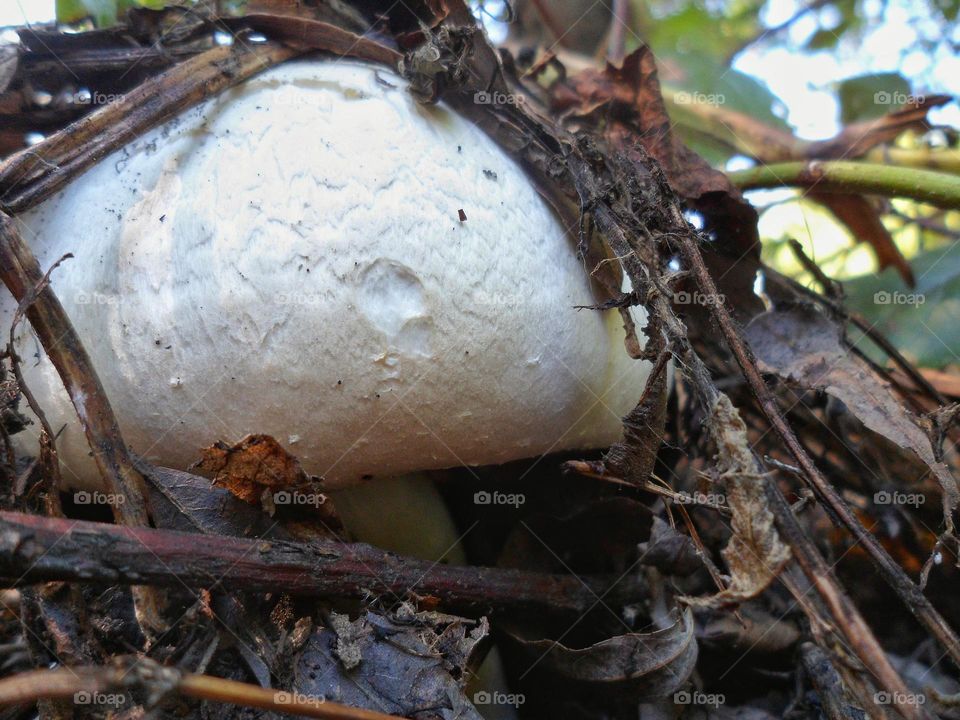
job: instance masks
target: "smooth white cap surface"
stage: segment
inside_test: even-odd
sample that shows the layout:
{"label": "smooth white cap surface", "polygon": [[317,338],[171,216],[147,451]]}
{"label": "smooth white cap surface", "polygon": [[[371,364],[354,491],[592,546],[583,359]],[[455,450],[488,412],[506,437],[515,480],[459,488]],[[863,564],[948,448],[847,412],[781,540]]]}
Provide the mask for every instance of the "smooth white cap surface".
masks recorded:
{"label": "smooth white cap surface", "polygon": [[[566,230],[511,158],[470,122],[443,107],[421,107],[406,92],[401,78],[355,61],[299,61],[274,68],[157,129],[104,160],[57,195],[22,217],[24,236],[45,269],[67,251],[76,255],[53,272],[53,285],[93,360],[130,445],[155,463],[183,468],[198,458],[198,447],[256,432],[273,435],[331,488],[419,469],[498,463],[560,450],[606,446],[620,437],[620,419],[637,401],[650,365],[628,358],[617,313],[574,309],[597,301],[575,253],[576,227]],[[88,486],[96,475],[84,436],[60,380],[28,329],[20,330],[25,376],[55,429],[67,425],[58,443],[67,481]],[[13,300],[7,296],[2,309],[6,327],[13,316]]]}

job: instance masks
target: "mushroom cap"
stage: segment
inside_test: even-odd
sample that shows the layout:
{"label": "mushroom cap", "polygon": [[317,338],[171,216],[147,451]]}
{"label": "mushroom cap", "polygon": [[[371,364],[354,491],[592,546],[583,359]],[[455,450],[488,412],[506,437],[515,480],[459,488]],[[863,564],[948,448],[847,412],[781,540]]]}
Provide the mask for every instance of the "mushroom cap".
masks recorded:
{"label": "mushroom cap", "polygon": [[[425,107],[412,100],[402,79],[381,68],[353,61],[309,60],[277,66],[157,128],[106,158],[38,207],[20,216],[25,237],[45,269],[68,251],[75,256],[54,271],[52,284],[92,359],[132,449],[156,464],[185,468],[198,458],[198,448],[253,433],[271,434],[331,489],[412,470],[499,463],[555,451],[606,446],[619,437],[622,417],[639,398],[650,364],[628,358],[617,313],[575,309],[598,301],[576,252],[576,227],[565,228],[516,163],[477,127],[442,105]],[[17,343],[26,379],[55,430],[67,425],[57,442],[67,483],[94,486],[98,478],[84,435],[62,384],[27,325],[22,325]],[[7,296],[2,316],[9,327],[15,303]],[[20,434],[37,438],[37,425]]]}

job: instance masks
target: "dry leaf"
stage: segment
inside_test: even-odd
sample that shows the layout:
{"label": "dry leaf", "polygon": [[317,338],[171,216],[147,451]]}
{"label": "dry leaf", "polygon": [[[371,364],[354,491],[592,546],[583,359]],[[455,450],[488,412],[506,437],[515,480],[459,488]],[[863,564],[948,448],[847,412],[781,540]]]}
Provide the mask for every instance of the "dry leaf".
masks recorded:
{"label": "dry leaf", "polygon": [[315,630],[295,661],[293,687],[296,692],[353,706],[410,718],[440,718],[444,720],[482,720],[464,694],[463,687],[469,674],[467,666],[479,644],[490,630],[486,620],[474,621],[436,613],[416,613],[405,603],[395,612],[389,615],[380,615],[370,612],[351,622],[345,615],[332,614],[329,627]]}
{"label": "dry leaf", "polygon": [[192,467],[214,474],[213,482],[228,489],[239,498],[249,503],[258,504],[265,490],[280,490],[302,486],[308,483],[309,479],[302,469],[298,460],[290,454],[272,436],[259,434],[247,436],[232,446],[221,441],[201,451],[201,459]]}
{"label": "dry leaf", "polygon": [[789,310],[767,312],[755,318],[746,328],[746,336],[760,363],[761,371],[772,373],[807,388],[821,390],[838,399],[868,428],[904,449],[912,451],[935,476],[943,491],[944,519],[948,530],[953,527],[952,516],[960,499],[956,482],[945,464],[937,460],[929,437],[909,412],[867,365],[851,353],[843,341],[841,328],[812,308],[794,308]]}
{"label": "dry leaf", "polygon": [[712,409],[708,425],[717,448],[717,468],[722,479],[727,504],[732,513],[731,525],[732,535],[722,554],[731,575],[731,584],[714,596],[706,598],[683,598],[686,603],[699,607],[720,607],[749,599],[761,593],[774,579],[790,558],[789,548],[782,543],[774,523],[774,516],[768,505],[764,489],[765,478],[758,474],[748,439],[746,426],[737,410],[726,395],[720,395]]}
{"label": "dry leaf", "polygon": [[634,143],[639,141],[645,150],[659,162],[673,190],[704,215],[707,230],[714,232],[738,251],[758,250],[757,213],[723,173],[715,170],[671,132],[673,124],[665,109],[653,54],[648,47],[642,46],[625,58],[621,68],[608,64],[604,71],[586,70],[554,86],[554,109],[582,116],[594,115],[604,122],[606,136],[613,146],[629,154],[635,152]]}
{"label": "dry leaf", "polygon": [[692,612],[685,608],[672,626],[649,633],[630,633],[613,637],[583,648],[571,648],[551,639],[526,639],[513,630],[507,634],[517,644],[522,655],[535,663],[532,670],[553,688],[555,694],[562,696],[565,690],[575,691],[580,698],[593,697],[602,705],[635,706],[638,700],[670,696],[686,683],[695,665],[698,652]]}

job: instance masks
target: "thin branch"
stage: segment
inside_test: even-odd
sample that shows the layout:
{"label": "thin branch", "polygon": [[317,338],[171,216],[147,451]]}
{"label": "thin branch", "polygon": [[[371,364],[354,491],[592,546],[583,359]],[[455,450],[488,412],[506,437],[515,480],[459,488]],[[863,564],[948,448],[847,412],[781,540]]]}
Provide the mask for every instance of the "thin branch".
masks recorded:
{"label": "thin branch", "polygon": [[611,602],[635,602],[646,593],[639,575],[616,582],[612,578],[554,575],[509,569],[450,566],[403,557],[363,544],[317,541],[310,544],[203,535],[142,528],[131,529],[108,524],[43,517],[0,511],[0,576],[20,578],[18,585],[51,580],[206,588],[217,586],[238,590],[285,592],[301,596],[369,599],[381,595],[400,599],[414,593],[438,598],[441,606],[474,614],[492,612],[525,612],[579,615],[588,611],[600,596]]}
{"label": "thin branch", "polygon": [[128,450],[120,433],[116,418],[92,362],[61,304],[52,289],[44,283],[44,276],[34,255],[24,242],[14,219],[0,212],[0,276],[18,303],[28,302],[26,314],[44,349],[59,375],[82,422],[87,439],[104,482],[123,501],[111,504],[118,522],[131,526],[147,526],[148,520],[142,476]]}
{"label": "thin branch", "polygon": [[951,209],[960,209],[960,178],[946,174],[923,169],[887,166],[873,163],[834,160],[828,161],[796,161],[757,166],[749,169],[727,173],[732,182],[742,190],[791,186],[815,189],[819,192],[874,194],[890,197],[905,197]]}

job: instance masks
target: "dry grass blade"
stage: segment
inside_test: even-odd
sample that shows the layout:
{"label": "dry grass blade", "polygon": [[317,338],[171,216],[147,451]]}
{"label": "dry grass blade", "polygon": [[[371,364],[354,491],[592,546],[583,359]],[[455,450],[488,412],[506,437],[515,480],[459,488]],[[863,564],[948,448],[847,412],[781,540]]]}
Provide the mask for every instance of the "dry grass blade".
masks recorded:
{"label": "dry grass blade", "polygon": [[24,704],[46,699],[74,700],[78,696],[137,688],[145,690],[155,703],[172,694],[306,717],[328,720],[391,720],[395,716],[283,691],[201,674],[183,674],[172,668],[161,666],[147,659],[119,658],[111,667],[77,667],[30,671],[0,680],[0,706]]}

